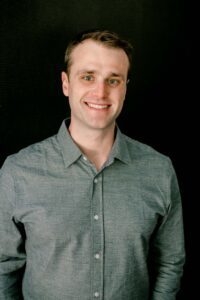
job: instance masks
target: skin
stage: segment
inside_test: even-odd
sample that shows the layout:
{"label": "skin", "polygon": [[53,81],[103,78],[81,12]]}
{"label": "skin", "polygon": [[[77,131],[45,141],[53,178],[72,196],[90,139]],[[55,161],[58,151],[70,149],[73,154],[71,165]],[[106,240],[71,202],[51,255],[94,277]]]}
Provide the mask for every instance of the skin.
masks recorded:
{"label": "skin", "polygon": [[72,63],[70,68],[69,75],[62,71],[62,86],[64,95],[68,98],[71,111],[71,122],[69,127],[69,131],[73,139],[98,170],[106,160],[112,147],[114,140],[114,132],[116,119],[122,110],[125,98],[127,86],[127,78],[129,63],[126,53],[121,49],[109,48],[95,41],[88,39],[79,44],[71,53],[71,59]]}

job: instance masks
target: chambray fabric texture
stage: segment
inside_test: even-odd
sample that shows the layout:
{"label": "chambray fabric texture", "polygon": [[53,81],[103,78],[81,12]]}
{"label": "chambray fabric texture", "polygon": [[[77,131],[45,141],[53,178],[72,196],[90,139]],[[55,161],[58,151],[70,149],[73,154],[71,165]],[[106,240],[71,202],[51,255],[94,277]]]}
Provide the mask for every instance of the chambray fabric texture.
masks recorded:
{"label": "chambray fabric texture", "polygon": [[[117,129],[116,138],[108,160],[98,173],[95,168],[82,154],[69,135],[65,121],[63,121],[58,134],[43,141],[30,146],[7,158],[1,170],[0,185],[0,300],[88,300],[92,299],[111,300],[174,300],[183,271],[184,257],[184,245],[181,200],[175,173],[170,160],[150,147],[127,137]],[[149,256],[151,263],[149,267]]]}

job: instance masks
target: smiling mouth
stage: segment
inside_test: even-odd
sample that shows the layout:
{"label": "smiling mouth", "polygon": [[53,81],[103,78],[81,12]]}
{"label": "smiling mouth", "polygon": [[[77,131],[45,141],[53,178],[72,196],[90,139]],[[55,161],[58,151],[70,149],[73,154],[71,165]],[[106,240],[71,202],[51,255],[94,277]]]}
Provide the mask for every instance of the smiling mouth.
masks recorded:
{"label": "smiling mouth", "polygon": [[88,107],[93,108],[98,110],[99,108],[99,110],[104,109],[106,109],[110,107],[112,105],[103,104],[105,105],[101,104],[97,104],[85,102],[85,103]]}

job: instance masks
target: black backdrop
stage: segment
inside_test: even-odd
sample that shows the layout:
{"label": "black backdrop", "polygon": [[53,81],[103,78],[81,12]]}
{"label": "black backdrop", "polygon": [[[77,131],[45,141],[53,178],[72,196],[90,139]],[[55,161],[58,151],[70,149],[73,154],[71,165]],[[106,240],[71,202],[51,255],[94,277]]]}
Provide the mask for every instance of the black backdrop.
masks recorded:
{"label": "black backdrop", "polygon": [[188,104],[191,94],[189,90],[191,83],[188,74],[190,70],[189,58],[190,54],[189,29],[185,27],[185,15],[186,9],[182,0],[123,0],[113,1],[101,0],[97,1],[87,0],[72,1],[62,0],[25,0],[15,1],[1,0],[0,5],[0,166],[7,156],[30,144],[43,139],[57,132],[62,120],[69,114],[69,110],[66,98],[62,95],[60,75],[63,65],[64,50],[70,38],[78,32],[91,28],[106,28],[117,32],[132,42],[134,46],[133,72],[124,109],[118,120],[121,129],[128,135],[150,145],[171,158],[175,167],[179,181],[183,202],[186,239],[187,260],[179,299],[190,299],[191,292],[195,289],[192,266],[192,260],[194,253],[192,219],[191,207],[194,203],[192,171],[191,166],[191,154],[190,129],[188,121],[191,112]]}

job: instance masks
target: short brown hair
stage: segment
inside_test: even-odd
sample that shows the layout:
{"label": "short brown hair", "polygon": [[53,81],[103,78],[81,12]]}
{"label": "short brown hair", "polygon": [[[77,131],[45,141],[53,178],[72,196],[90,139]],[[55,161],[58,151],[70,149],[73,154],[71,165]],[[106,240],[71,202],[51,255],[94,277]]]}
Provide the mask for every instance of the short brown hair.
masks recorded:
{"label": "short brown hair", "polygon": [[70,42],[65,52],[65,56],[64,60],[65,64],[65,70],[68,74],[69,75],[70,68],[72,63],[71,58],[71,54],[75,47],[81,43],[85,40],[90,39],[97,42],[101,43],[107,47],[114,48],[122,49],[127,55],[129,61],[129,65],[128,76],[130,75],[130,71],[132,63],[132,50],[133,48],[130,42],[121,38],[120,38],[118,34],[114,32],[106,30],[89,30],[91,31],[86,31],[79,34],[75,37],[75,39]]}

